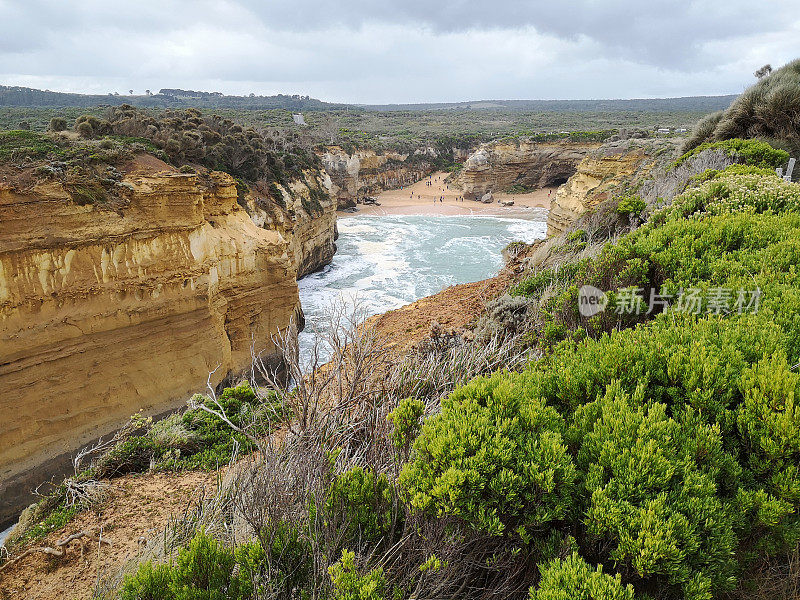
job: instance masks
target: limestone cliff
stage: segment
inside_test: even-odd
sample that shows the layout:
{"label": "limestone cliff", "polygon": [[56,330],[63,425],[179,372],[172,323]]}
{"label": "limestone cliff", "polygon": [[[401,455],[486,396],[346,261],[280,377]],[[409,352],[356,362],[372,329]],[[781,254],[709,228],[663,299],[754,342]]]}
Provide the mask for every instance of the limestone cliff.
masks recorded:
{"label": "limestone cliff", "polygon": [[251,187],[246,196],[245,206],[253,221],[260,227],[279,232],[288,243],[288,251],[298,278],[317,270],[331,262],[335,252],[337,202],[335,194],[335,186],[326,171],[305,171],[301,179],[291,181],[286,187],[278,183],[268,191],[258,184]]}
{"label": "limestone cliff", "polygon": [[330,176],[334,185],[333,192],[338,199],[339,209],[355,205],[358,199],[415,182],[430,174],[435,169],[432,160],[437,153],[433,148],[419,149],[416,153],[404,154],[390,151],[378,154],[373,150],[356,150],[349,153],[339,146],[330,146],[320,156],[326,171]]}
{"label": "limestone cliff", "polygon": [[669,157],[674,147],[674,143],[649,140],[622,140],[608,143],[593,151],[578,164],[576,172],[557,191],[548,216],[548,235],[554,235],[563,231],[582,214],[598,205],[616,193],[622,193],[623,188],[628,188],[648,175],[664,156]]}
{"label": "limestone cliff", "polygon": [[276,351],[270,337],[300,312],[296,275],[330,258],[333,232],[329,215],[322,226],[302,218],[272,230],[258,225],[238,203],[236,182],[223,172],[201,175],[178,173],[162,164],[161,172],[152,168],[129,170],[119,188],[127,191],[125,201],[113,208],[75,202],[62,184],[52,181],[24,187],[0,182],[0,409],[0,521],[8,517],[15,491],[26,491],[33,487],[23,476],[32,467],[115,429],[136,411],[159,412],[184,403],[189,394],[204,388],[209,371],[212,385],[250,365],[251,345],[268,357]]}
{"label": "limestone cliff", "polygon": [[522,188],[535,189],[562,184],[572,175],[580,162],[591,150],[597,148],[599,144],[575,142],[563,142],[541,143],[521,138],[513,140],[493,142],[480,146],[466,161],[462,170],[451,179],[452,183],[464,192],[464,196],[469,199],[477,199],[489,192],[503,192],[516,185]]}

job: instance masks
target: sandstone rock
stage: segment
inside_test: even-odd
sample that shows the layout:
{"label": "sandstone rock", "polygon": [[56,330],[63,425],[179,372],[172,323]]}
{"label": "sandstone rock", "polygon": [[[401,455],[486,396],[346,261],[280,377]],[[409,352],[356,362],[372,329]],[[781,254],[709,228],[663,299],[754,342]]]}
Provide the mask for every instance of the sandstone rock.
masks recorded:
{"label": "sandstone rock", "polygon": [[479,198],[491,190],[505,190],[516,183],[531,188],[539,188],[564,183],[574,172],[579,162],[593,149],[598,148],[600,144],[567,142],[559,143],[537,143],[524,139],[511,142],[493,142],[482,146],[467,159],[462,170],[453,178],[452,185],[462,190],[465,198]]}
{"label": "sandstone rock", "polygon": [[657,163],[660,156],[670,158],[669,148],[663,143],[647,140],[628,140],[607,143],[590,154],[580,162],[574,175],[562,186],[556,192],[548,217],[548,236],[562,232],[581,215],[610,197],[618,186],[646,176]]}
{"label": "sandstone rock", "polygon": [[[379,154],[371,150],[359,150],[349,153],[337,146],[330,146],[320,156],[325,169],[332,179],[334,186],[334,193],[338,199],[339,209],[353,207],[357,198],[379,193],[384,190],[397,188],[417,181],[430,174],[434,169],[433,163],[427,160],[406,161],[410,155],[391,152]],[[436,152],[433,148],[420,149],[419,154],[433,158]]]}
{"label": "sandstone rock", "polygon": [[488,192],[481,196],[481,197],[479,201],[485,204],[489,204],[493,202],[494,200],[493,194],[490,192]]}
{"label": "sandstone rock", "polygon": [[335,204],[330,202],[315,216],[294,205],[283,213],[284,221],[256,213],[251,217],[237,202],[236,182],[225,173],[212,173],[205,181],[196,175],[165,171],[130,174],[124,182],[133,187],[129,205],[119,212],[71,202],[57,185],[22,192],[0,185],[0,371],[0,520],[9,517],[10,489],[31,489],[33,485],[20,485],[26,472],[50,458],[75,449],[119,427],[138,409],[149,415],[183,405],[190,394],[203,389],[209,372],[212,386],[250,366],[252,346],[268,360],[277,356],[272,336],[294,318],[301,319],[296,276],[331,259],[334,248]]}
{"label": "sandstone rock", "polygon": [[501,200],[499,200],[498,203],[502,206],[509,207],[514,205],[514,201],[510,201],[506,200],[507,201]]}
{"label": "sandstone rock", "polygon": [[[253,220],[257,225],[266,229],[279,232],[288,243],[291,257],[298,278],[315,271],[330,263],[336,250],[334,245],[337,203],[333,198],[334,185],[327,173],[306,171],[302,180],[290,182],[289,189],[285,189],[278,183],[275,187],[281,192],[283,207],[274,202],[261,202],[251,193],[247,199],[247,210]],[[318,207],[311,201],[312,196],[321,200]]]}

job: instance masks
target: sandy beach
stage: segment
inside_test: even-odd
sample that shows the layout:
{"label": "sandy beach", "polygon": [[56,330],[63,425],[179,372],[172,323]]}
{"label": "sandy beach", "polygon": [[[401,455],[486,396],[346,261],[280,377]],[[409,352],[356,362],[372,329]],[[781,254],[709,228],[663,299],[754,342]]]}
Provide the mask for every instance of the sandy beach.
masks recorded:
{"label": "sandy beach", "polygon": [[[474,215],[503,216],[513,218],[533,218],[541,215],[541,209],[549,209],[551,199],[555,194],[555,188],[544,188],[528,194],[517,194],[495,193],[493,204],[484,204],[470,200],[460,200],[461,191],[449,188],[444,182],[448,174],[444,172],[436,172],[429,177],[401,189],[383,191],[377,198],[381,206],[359,205],[357,214],[366,215]],[[506,200],[513,201],[514,205],[509,207],[501,206],[497,200]],[[426,185],[430,181],[432,185]]]}

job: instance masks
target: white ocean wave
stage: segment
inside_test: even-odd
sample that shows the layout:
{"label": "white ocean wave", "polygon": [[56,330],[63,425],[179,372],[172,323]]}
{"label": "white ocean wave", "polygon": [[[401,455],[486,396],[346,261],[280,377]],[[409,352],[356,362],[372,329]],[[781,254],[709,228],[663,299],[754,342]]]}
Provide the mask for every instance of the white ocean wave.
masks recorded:
{"label": "white ocean wave", "polygon": [[442,290],[451,285],[481,280],[493,276],[502,265],[502,249],[512,241],[519,240],[529,243],[546,236],[546,212],[536,220],[513,219],[481,216],[354,216],[340,219],[336,254],[331,265],[299,281],[300,296],[307,323],[307,331],[301,334],[301,352],[307,355],[314,342],[313,329],[324,327],[325,309],[337,300],[356,301],[370,315],[386,312]]}

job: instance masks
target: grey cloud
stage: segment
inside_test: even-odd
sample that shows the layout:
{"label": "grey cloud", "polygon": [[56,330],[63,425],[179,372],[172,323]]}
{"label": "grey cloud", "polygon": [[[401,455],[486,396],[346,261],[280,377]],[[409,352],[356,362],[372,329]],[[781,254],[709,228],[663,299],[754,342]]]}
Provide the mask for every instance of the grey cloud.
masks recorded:
{"label": "grey cloud", "polygon": [[358,0],[336,3],[311,0],[245,0],[244,4],[268,27],[304,30],[337,26],[356,28],[375,22],[403,23],[410,27],[427,27],[439,32],[460,32],[472,30],[507,29],[531,26],[539,32],[569,39],[585,36],[607,48],[612,54],[660,66],[688,66],[701,45],[709,41],[774,31],[784,26],[795,8],[791,0],[764,0],[757,2],[738,0],[576,0],[568,2],[509,0],[474,1],[460,0],[403,0]]}
{"label": "grey cloud", "polygon": [[306,93],[333,100],[375,102],[487,98],[601,97],[732,92],[748,81],[759,60],[777,62],[794,58],[797,24],[790,17],[793,1],[698,0],[677,2],[673,0],[577,0],[573,2],[502,0],[445,0],[437,2],[417,0],[355,0],[337,3],[317,0],[140,0],[134,4],[107,0],[84,0],[78,4],[57,0],[0,0],[0,20],[5,26],[0,42],[0,83],[19,82],[58,89],[58,82],[81,87],[90,80],[97,89],[191,87],[239,93],[250,91]]}

